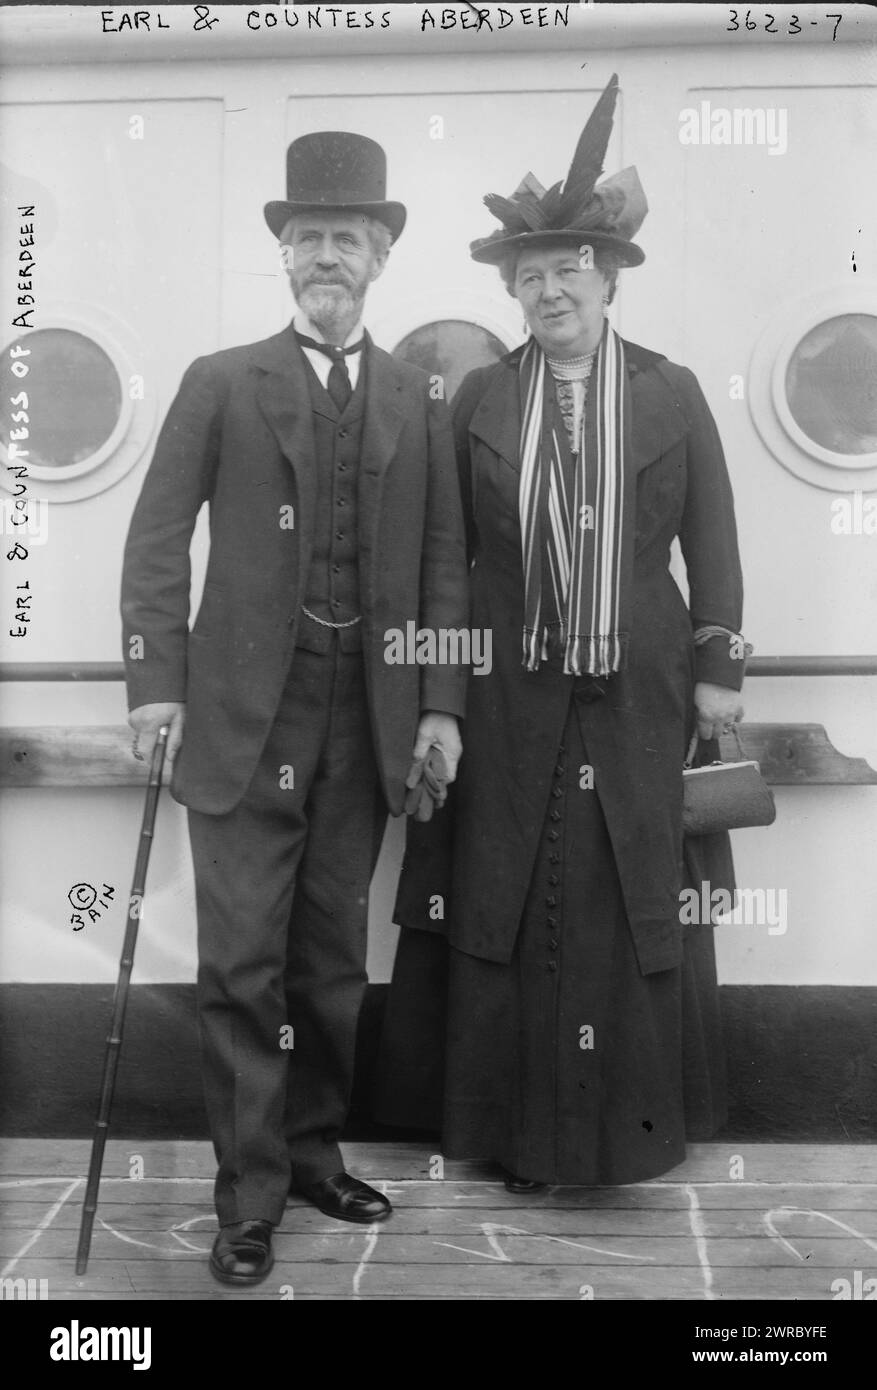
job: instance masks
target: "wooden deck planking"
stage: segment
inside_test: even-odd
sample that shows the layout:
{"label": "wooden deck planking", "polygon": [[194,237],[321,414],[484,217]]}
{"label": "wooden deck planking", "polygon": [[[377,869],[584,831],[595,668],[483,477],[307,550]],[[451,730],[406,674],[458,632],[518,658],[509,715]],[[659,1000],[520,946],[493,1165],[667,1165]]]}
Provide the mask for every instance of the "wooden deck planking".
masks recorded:
{"label": "wooden deck planking", "polygon": [[[649,1237],[690,1237],[690,1210],[687,1204],[671,1209],[656,1207],[634,1210],[605,1208],[558,1210],[542,1203],[538,1208],[539,1231],[543,1234],[583,1240],[613,1236],[635,1236],[644,1230],[643,1212],[647,1212]],[[500,1210],[486,1205],[463,1212],[445,1207],[408,1207],[397,1205],[388,1228],[394,1235],[452,1237],[464,1230],[477,1231],[483,1222],[501,1221],[511,1225],[525,1225],[531,1220],[532,1206]],[[101,1201],[97,1218],[131,1236],[148,1236],[169,1231],[175,1224],[203,1216],[199,1231],[215,1230],[215,1218],[210,1203],[173,1202],[143,1204]],[[826,1235],[825,1221],[841,1222],[877,1243],[877,1210],[833,1208],[826,1212],[820,1199],[814,1215],[813,1193],[806,1197],[810,1208],[779,1204],[764,1209],[783,1213],[775,1223],[786,1238]],[[748,1237],[763,1227],[764,1203],[758,1208],[711,1208],[700,1211],[707,1237]],[[23,1241],[38,1225],[45,1212],[45,1205],[20,1202],[8,1206],[0,1215],[0,1242],[4,1251]],[[311,1207],[288,1206],[280,1233],[294,1235],[338,1234],[340,1225]],[[82,1200],[69,1200],[52,1223],[52,1232],[78,1231]]]}
{"label": "wooden deck planking", "polygon": [[[392,1231],[392,1220],[380,1231],[369,1256],[369,1265],[470,1265],[484,1262],[507,1262],[517,1266],[596,1265],[631,1269],[653,1263],[662,1267],[697,1267],[699,1262],[690,1231],[683,1235],[658,1236],[648,1227],[633,1235],[545,1234],[533,1213],[520,1217],[527,1225],[488,1223],[488,1230],[467,1226],[428,1235],[406,1235]],[[799,1259],[810,1268],[854,1268],[867,1251],[857,1237],[848,1233],[799,1235],[790,1241],[798,1255],[760,1229],[743,1236],[709,1238],[709,1260],[713,1271],[723,1268],[795,1268]],[[185,1246],[168,1230],[134,1237],[126,1228],[95,1229],[89,1268],[124,1260],[150,1265],[207,1258],[216,1230],[215,1220],[205,1227],[179,1233],[188,1240]],[[340,1222],[341,1229],[318,1234],[303,1234],[278,1230],[273,1241],[277,1261],[292,1265],[328,1264],[357,1265],[364,1254],[370,1228],[350,1228]],[[75,1256],[76,1234],[52,1229],[43,1233],[33,1254],[42,1262],[60,1267]],[[16,1258],[22,1243],[19,1237],[2,1240],[0,1261]]]}
{"label": "wooden deck planking", "polygon": [[[727,1178],[719,1181],[696,1179],[674,1183],[640,1183],[626,1187],[550,1187],[538,1195],[538,1201],[548,1201],[552,1207],[589,1211],[597,1207],[615,1207],[633,1210],[646,1207],[675,1207],[675,1193],[695,1186],[702,1205],[722,1203],[727,1194],[737,1194],[732,1200],[738,1205],[760,1205],[760,1193],[793,1194],[802,1187],[812,1188],[836,1205],[853,1191],[877,1203],[877,1183],[839,1183],[835,1179],[784,1181],[733,1181]],[[481,1202],[495,1208],[522,1207],[533,1199],[506,1191],[498,1176],[477,1180],[380,1179],[372,1174],[367,1180],[393,1194],[407,1207],[441,1207],[448,1204],[448,1191],[454,1193],[454,1201]],[[210,1207],[214,1181],[205,1177],[145,1177],[139,1180],[103,1175],[100,1182],[101,1194],[125,1191],[125,1202],[156,1201],[158,1192],[164,1194],[169,1183]],[[61,1177],[0,1177],[0,1204],[33,1200],[32,1193],[57,1193],[77,1177],[73,1172]],[[85,1176],[79,1174],[79,1183],[85,1191]],[[360,1176],[361,1166],[349,1170]]]}
{"label": "wooden deck planking", "polygon": [[[445,1297],[535,1299],[582,1299],[584,1286],[590,1287],[593,1299],[703,1300],[706,1292],[699,1268],[656,1265],[629,1269],[597,1264],[564,1266],[488,1263],[475,1267],[463,1264],[367,1264],[354,1288],[353,1265],[278,1261],[266,1282],[253,1292],[222,1289],[209,1274],[203,1258],[183,1263],[100,1261],[81,1279],[70,1278],[70,1266],[25,1260],[16,1271],[17,1278],[47,1278],[50,1298],[174,1298],[187,1295],[209,1301],[217,1297],[251,1298],[254,1292],[274,1300],[308,1297],[348,1300],[363,1296],[386,1299],[411,1296],[440,1299]],[[831,1283],[838,1277],[850,1278],[849,1264],[827,1269],[809,1267],[714,1270],[712,1293],[713,1299],[832,1299]]]}
{"label": "wooden deck planking", "polygon": [[[428,1184],[383,1184],[394,1204],[393,1228],[403,1221],[415,1223],[409,1229],[433,1229],[432,1220],[445,1220],[444,1213],[466,1213],[468,1219],[513,1221],[516,1216],[537,1210],[567,1229],[609,1229],[614,1213],[623,1214],[633,1230],[641,1213],[689,1213],[688,1189],[695,1190],[702,1219],[711,1230],[713,1220],[744,1222],[746,1212],[764,1213],[779,1209],[804,1212],[815,1210],[840,1221],[863,1214],[871,1228],[863,1233],[873,1236],[877,1210],[877,1187],[827,1184],[747,1185],[727,1183],[720,1187],[685,1184],[676,1188],[602,1189],[551,1189],[526,1200],[506,1193],[500,1184],[484,1184],[475,1190],[459,1190],[459,1185],[448,1181]],[[129,1216],[130,1220],[150,1222],[161,1215],[170,1216],[164,1224],[201,1214],[212,1216],[211,1187],[163,1179],[151,1183],[123,1180],[102,1183],[97,1214],[106,1218],[108,1209],[120,1206],[132,1213],[152,1211],[153,1215]],[[52,1186],[5,1188],[0,1178],[0,1229],[25,1227],[37,1210],[43,1214],[67,1184],[58,1182]],[[328,1220],[312,1208],[288,1203],[284,1219],[284,1230],[314,1229],[312,1223]],[[64,1205],[52,1225],[78,1226],[84,1188],[83,1181]],[[48,1195],[34,1202],[34,1191]]]}
{"label": "wooden deck planking", "polygon": [[[803,1182],[877,1184],[877,1148],[864,1144],[736,1144],[724,1141],[689,1146],[687,1161],[650,1183],[629,1190],[693,1181],[726,1183],[731,1179],[730,1164],[735,1157],[744,1160],[744,1181],[786,1183]],[[103,1177],[128,1177],[130,1156],[141,1155],[146,1177],[213,1178],[215,1169],[212,1146],[203,1141],[136,1141],[111,1139],[107,1141]],[[0,1139],[0,1178],[58,1177],[66,1179],[87,1173],[91,1140]],[[343,1146],[348,1168],[369,1181],[430,1179],[430,1161],[441,1149],[425,1143],[351,1143]],[[444,1159],[444,1180],[497,1182],[496,1170],[491,1166]]]}
{"label": "wooden deck planking", "polygon": [[[579,1297],[582,1283],[601,1290],[598,1296],[631,1297],[642,1286],[641,1297],[654,1297],[659,1286],[662,1296],[698,1299],[703,1295],[699,1270],[671,1267],[648,1272],[648,1278],[605,1265],[568,1267],[486,1262],[476,1270],[465,1264],[366,1264],[355,1290],[354,1281],[359,1262],[334,1264],[324,1261],[300,1263],[278,1259],[265,1286],[279,1300],[285,1285],[292,1289],[295,1296],[308,1295],[347,1299],[367,1290],[371,1297],[395,1297],[416,1289],[421,1296],[442,1297],[448,1292],[459,1292],[468,1288],[481,1297]],[[18,1277],[47,1278],[50,1294],[55,1287],[72,1290],[77,1284],[100,1295],[111,1290],[137,1297],[142,1293],[159,1293],[175,1298],[178,1290],[199,1291],[208,1300],[219,1287],[210,1275],[202,1256],[184,1262],[140,1261],[136,1258],[124,1261],[97,1261],[80,1281],[69,1279],[69,1266],[28,1260]]]}
{"label": "wooden deck planking", "polygon": [[[428,1145],[347,1146],[349,1169],[379,1185],[394,1200],[394,1218],[370,1229],[336,1222],[295,1198],[275,1236],[276,1265],[266,1283],[246,1292],[220,1286],[210,1276],[205,1259],[217,1227],[212,1205],[212,1151],[209,1145],[113,1142],[108,1149],[88,1272],[77,1279],[73,1265],[89,1146],[85,1141],[16,1141],[0,1144],[0,1274],[6,1278],[48,1280],[50,1300],[198,1299],[216,1301],[300,1299],[580,1299],[583,1295],[611,1299],[831,1299],[833,1280],[877,1271],[877,1160],[868,1146],[696,1146],[686,1163],[656,1182],[620,1188],[553,1188],[529,1198],[507,1192],[491,1167],[446,1162],[443,1180],[431,1180]],[[728,1154],[737,1152],[744,1160],[744,1181],[728,1178]],[[132,1153],[143,1157],[143,1180],[128,1177]]]}
{"label": "wooden deck planking", "polygon": [[[413,1207],[397,1204],[388,1227],[394,1234],[417,1235],[445,1234],[466,1228],[477,1229],[480,1221],[506,1220],[512,1223],[519,1217],[526,1218],[531,1209],[522,1205],[513,1211],[505,1208],[500,1211],[488,1204],[462,1212],[446,1207]],[[210,1201],[181,1203],[129,1203],[116,1197],[100,1203],[98,1216],[111,1225],[122,1226],[127,1233],[148,1232],[167,1228],[188,1216],[204,1215],[216,1223]],[[598,1233],[635,1234],[642,1229],[642,1211],[598,1208],[570,1213],[542,1206],[540,1210],[540,1227],[545,1233],[559,1235]],[[312,1234],[338,1232],[339,1223],[310,1206],[289,1204],[281,1227],[284,1232]],[[9,1204],[0,1220],[0,1229],[4,1232],[34,1229],[45,1210],[45,1204],[24,1202]],[[660,1235],[686,1235],[690,1230],[688,1211],[681,1206],[676,1209],[653,1208],[649,1213],[650,1229]],[[52,1224],[52,1230],[69,1230],[79,1226],[81,1200],[72,1199],[65,1204]]]}

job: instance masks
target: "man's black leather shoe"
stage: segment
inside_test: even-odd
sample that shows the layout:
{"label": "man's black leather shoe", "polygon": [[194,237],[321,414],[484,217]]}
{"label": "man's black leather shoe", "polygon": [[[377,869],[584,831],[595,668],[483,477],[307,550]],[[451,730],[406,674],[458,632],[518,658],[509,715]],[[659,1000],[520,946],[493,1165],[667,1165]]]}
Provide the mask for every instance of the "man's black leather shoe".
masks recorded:
{"label": "man's black leather shoe", "polygon": [[367,1224],[386,1219],[392,1213],[392,1207],[387,1198],[366,1184],[344,1172],[311,1184],[293,1184],[290,1192],[301,1194],[325,1214],[346,1221]]}
{"label": "man's black leather shoe", "polygon": [[217,1236],[210,1256],[209,1267],[214,1276],[223,1283],[238,1285],[253,1285],[262,1281],[270,1272],[274,1263],[272,1244],[272,1223],[258,1219],[238,1222],[222,1227]]}

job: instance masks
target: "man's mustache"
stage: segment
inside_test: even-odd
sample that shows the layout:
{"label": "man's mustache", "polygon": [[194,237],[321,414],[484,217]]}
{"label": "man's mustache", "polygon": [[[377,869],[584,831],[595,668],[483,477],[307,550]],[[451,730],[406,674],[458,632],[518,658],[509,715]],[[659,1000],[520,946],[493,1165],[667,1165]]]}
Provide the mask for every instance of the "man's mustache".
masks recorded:
{"label": "man's mustache", "polygon": [[303,288],[308,288],[312,286],[318,286],[322,287],[331,286],[339,286],[348,289],[352,289],[353,285],[351,281],[342,276],[337,275],[332,277],[321,277],[311,276],[305,282]]}

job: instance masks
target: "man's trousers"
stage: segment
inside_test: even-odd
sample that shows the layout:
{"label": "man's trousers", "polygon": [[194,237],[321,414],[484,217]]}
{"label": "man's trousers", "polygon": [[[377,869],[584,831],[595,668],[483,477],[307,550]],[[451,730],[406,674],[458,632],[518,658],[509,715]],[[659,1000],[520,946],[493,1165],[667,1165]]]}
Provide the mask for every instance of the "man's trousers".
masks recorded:
{"label": "man's trousers", "polygon": [[318,1181],[344,1169],[337,1139],[346,1118],[352,1084],[357,1021],[364,993],[368,894],[388,812],[379,787],[368,716],[362,654],[342,652],[335,634],[325,655],[297,648],[281,705],[256,772],[243,800],[227,815],[188,814],[197,894],[199,970],[197,991],[205,1101],[219,1166],[214,1194],[220,1226],[247,1219],[281,1220],[290,1184]]}

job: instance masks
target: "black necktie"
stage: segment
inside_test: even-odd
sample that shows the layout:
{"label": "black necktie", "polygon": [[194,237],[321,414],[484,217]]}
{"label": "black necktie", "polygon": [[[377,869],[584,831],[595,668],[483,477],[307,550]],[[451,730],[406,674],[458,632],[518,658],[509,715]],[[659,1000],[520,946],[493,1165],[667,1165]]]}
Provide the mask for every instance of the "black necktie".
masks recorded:
{"label": "black necktie", "polygon": [[296,331],[296,338],[301,345],[317,351],[329,357],[332,361],[327,384],[328,393],[341,414],[351,398],[352,388],[344,356],[360,352],[364,346],[364,339],[346,348],[342,348],[331,344],[318,342]]}

